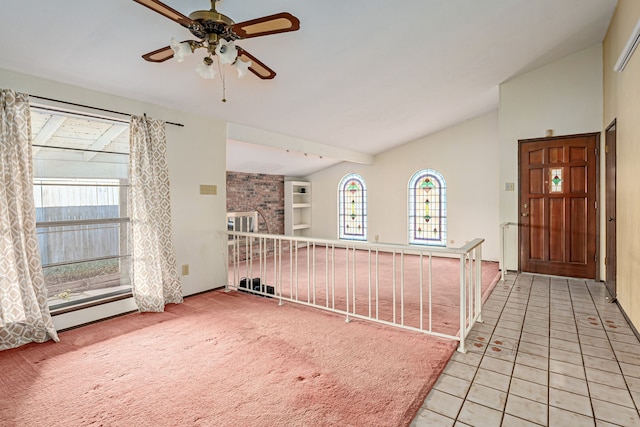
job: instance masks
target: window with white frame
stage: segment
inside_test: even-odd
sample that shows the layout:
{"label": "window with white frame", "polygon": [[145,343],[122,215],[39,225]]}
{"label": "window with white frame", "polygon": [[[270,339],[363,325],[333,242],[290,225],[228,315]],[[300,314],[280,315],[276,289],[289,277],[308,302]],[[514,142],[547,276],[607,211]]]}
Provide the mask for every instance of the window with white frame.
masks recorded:
{"label": "window with white frame", "polygon": [[444,177],[434,169],[425,169],[417,172],[412,176],[409,182],[408,195],[409,243],[423,245],[446,246],[447,216],[446,193],[446,183]]}
{"label": "window with white frame", "polygon": [[366,186],[362,177],[357,174],[347,174],[340,182],[338,186],[339,226],[339,238],[350,240],[367,240],[367,209]]}
{"label": "window with white frame", "polygon": [[34,195],[36,209],[37,233],[50,309],[55,310],[130,293],[131,287],[129,268],[130,264],[128,202],[129,124],[125,122],[55,111],[33,107],[31,113],[33,147]]}

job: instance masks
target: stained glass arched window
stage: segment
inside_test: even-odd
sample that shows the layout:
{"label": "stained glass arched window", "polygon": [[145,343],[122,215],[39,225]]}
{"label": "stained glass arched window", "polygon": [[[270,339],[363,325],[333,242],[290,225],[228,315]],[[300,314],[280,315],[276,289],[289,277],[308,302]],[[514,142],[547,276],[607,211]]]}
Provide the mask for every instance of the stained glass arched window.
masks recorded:
{"label": "stained glass arched window", "polygon": [[367,210],[366,187],[364,180],[360,175],[354,174],[348,174],[340,182],[338,188],[339,222],[339,238],[353,240],[367,240]]}
{"label": "stained glass arched window", "polygon": [[409,185],[409,244],[415,244],[441,246],[446,246],[447,215],[446,198],[446,183],[443,176],[437,171],[430,169],[425,169],[417,172],[412,176]]}

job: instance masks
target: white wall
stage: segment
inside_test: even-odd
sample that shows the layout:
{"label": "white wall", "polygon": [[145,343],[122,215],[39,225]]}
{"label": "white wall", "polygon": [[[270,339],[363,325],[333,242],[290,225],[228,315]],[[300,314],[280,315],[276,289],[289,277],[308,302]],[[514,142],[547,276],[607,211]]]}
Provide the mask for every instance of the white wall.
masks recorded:
{"label": "white wall", "polygon": [[[181,277],[185,296],[224,285],[226,276],[226,268],[222,254],[227,242],[218,233],[225,230],[226,200],[226,123],[206,117],[197,116],[142,102],[76,87],[0,69],[0,88],[10,89],[35,95],[133,114],[146,114],[151,117],[184,124],[184,128],[167,124],[167,150],[171,189],[173,237],[179,271],[182,264],[190,264],[190,275]],[[124,312],[136,309],[131,300],[125,300],[95,308],[78,311],[54,317],[54,322],[58,330]],[[218,196],[199,195],[199,184],[213,184],[218,186]],[[90,113],[109,114],[90,110],[83,110]],[[62,104],[56,104],[61,107],[71,108]]]}
{"label": "white wall", "polygon": [[[499,126],[500,188],[500,222],[518,222],[518,140],[544,137],[546,129],[552,129],[555,136],[594,132],[602,131],[603,97],[602,46],[598,44],[506,82],[500,86]],[[518,252],[517,227],[511,227],[507,235],[507,247],[506,267],[510,270],[516,270],[518,265]],[[515,191],[503,191],[506,182],[515,182]]]}
{"label": "white wall", "polygon": [[337,185],[346,173],[358,173],[365,179],[367,187],[368,207],[368,241],[374,241],[377,234],[381,243],[408,244],[407,217],[407,185],[412,174],[418,170],[428,168],[434,169],[442,173],[447,182],[448,238],[449,246],[458,247],[477,237],[487,239],[483,248],[483,259],[499,260],[498,227],[498,115],[495,111],[444,130],[418,139],[378,155],[373,165],[359,165],[351,163],[343,163],[306,177],[312,184],[312,236],[322,238],[337,239]]}

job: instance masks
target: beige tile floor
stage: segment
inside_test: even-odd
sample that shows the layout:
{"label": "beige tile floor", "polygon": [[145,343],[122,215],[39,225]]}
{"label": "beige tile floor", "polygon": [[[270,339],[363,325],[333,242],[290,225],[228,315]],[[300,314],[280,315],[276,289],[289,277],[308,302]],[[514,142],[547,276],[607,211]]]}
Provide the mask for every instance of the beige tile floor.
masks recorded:
{"label": "beige tile floor", "polygon": [[468,353],[464,354],[456,352],[428,396],[411,425],[416,426],[554,426],[569,427],[592,426],[640,426],[640,343],[617,306],[607,301],[605,285],[600,282],[522,274],[509,274],[504,282],[499,282],[483,307],[483,322],[475,325],[467,342]]}

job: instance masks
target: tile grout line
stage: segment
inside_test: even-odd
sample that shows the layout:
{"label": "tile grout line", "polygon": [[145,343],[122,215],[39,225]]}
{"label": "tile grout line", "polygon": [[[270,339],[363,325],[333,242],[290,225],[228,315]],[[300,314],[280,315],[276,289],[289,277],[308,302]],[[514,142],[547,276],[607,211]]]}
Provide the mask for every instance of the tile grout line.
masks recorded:
{"label": "tile grout line", "polygon": [[548,349],[547,354],[548,359],[547,362],[547,389],[546,387],[547,395],[547,426],[549,426],[551,421],[550,418],[550,410],[551,404],[550,400],[551,378],[551,372],[550,368],[551,358],[551,313],[552,310],[551,301],[552,285],[551,280],[549,277],[548,288],[549,290],[548,295],[548,299],[547,303],[549,308],[548,321],[549,326],[547,340]]}
{"label": "tile grout line", "polygon": [[[472,386],[478,373],[481,364],[484,359],[489,342],[484,350],[481,354],[481,357],[473,377],[470,382],[469,387],[465,394],[460,408],[457,412],[454,422],[464,422],[459,420],[460,413],[461,413],[464,406],[465,402],[469,401],[475,403],[467,399]],[[493,329],[491,335],[494,333],[498,323],[504,311],[505,307],[512,292],[514,288],[516,281],[511,283],[508,295],[500,311],[495,325],[493,325]],[[504,409],[502,409],[501,424],[504,417]],[[483,321],[482,324],[486,324]],[[505,283],[506,286],[506,280]],[[506,407],[506,401],[505,404]]]}
{"label": "tile grout line", "polygon": [[[529,289],[527,297],[527,301],[523,316],[522,323],[520,329],[520,334],[518,338],[517,344],[517,348],[514,360],[514,364],[510,376],[509,385],[506,392],[507,394],[507,398],[505,402],[505,406],[503,410],[501,425],[504,421],[504,418],[506,413],[507,403],[509,400],[509,392],[511,388],[511,383],[513,379],[513,374],[515,370],[516,362],[518,357],[520,345],[526,317],[529,306],[531,295],[535,281],[535,276],[531,275],[530,277],[531,279],[529,283],[528,282]],[[514,415],[508,414],[514,417],[519,419],[521,418]],[[519,279],[522,276],[518,276]],[[548,426],[548,420],[547,423]]]}
{"label": "tile grout line", "polygon": [[[592,300],[597,313],[604,330],[606,336],[614,356],[617,365],[620,371],[622,377],[635,409],[640,414],[640,408],[631,394],[631,389],[628,382],[621,365],[615,350],[611,343],[611,339],[609,335],[604,327],[604,322],[597,304],[596,305],[595,300],[590,288],[586,285],[589,294]],[[590,395],[591,404],[593,409],[593,400]],[[593,415],[596,420],[595,411],[594,410]],[[609,303],[613,304],[613,301]],[[589,383],[587,380],[587,386]]]}

